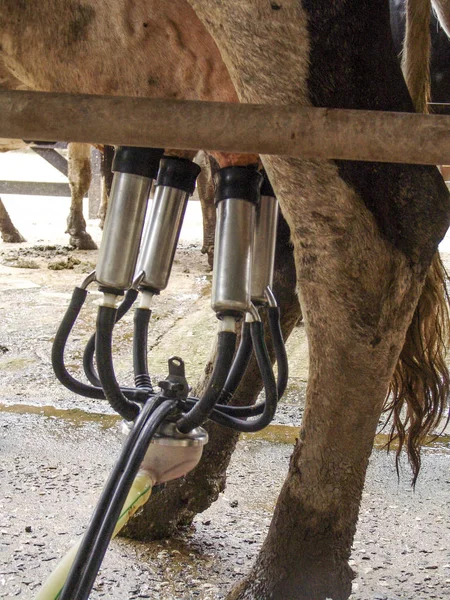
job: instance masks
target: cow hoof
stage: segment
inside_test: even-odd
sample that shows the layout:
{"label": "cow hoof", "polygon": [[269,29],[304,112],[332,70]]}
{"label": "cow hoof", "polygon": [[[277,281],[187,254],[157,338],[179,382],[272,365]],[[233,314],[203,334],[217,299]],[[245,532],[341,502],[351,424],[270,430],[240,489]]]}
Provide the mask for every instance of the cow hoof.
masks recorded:
{"label": "cow hoof", "polygon": [[17,230],[16,232],[10,233],[2,234],[2,238],[3,242],[8,243],[19,243],[26,242],[26,240]]}
{"label": "cow hoof", "polygon": [[206,246],[205,244],[201,249],[201,253],[207,255],[208,263],[209,266],[211,270],[213,269],[214,255],[214,244]]}
{"label": "cow hoof", "polygon": [[96,250],[97,246],[93,239],[87,232],[78,236],[70,236],[70,245],[79,250]]}

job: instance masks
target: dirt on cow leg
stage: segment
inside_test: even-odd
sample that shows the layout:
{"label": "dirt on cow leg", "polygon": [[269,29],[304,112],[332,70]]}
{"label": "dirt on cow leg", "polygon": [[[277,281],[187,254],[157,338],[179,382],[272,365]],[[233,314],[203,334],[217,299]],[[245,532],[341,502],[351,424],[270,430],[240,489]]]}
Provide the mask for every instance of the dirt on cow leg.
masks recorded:
{"label": "dirt on cow leg", "polygon": [[[336,196],[342,204],[341,214],[327,206],[329,198],[320,198],[320,190],[312,201],[313,211],[292,216],[291,231],[311,231],[318,227],[320,243],[305,243],[305,238],[294,238],[297,273],[310,351],[310,366],[306,405],[301,431],[290,464],[289,472],[279,497],[268,535],[249,575],[229,596],[227,600],[327,600],[346,600],[350,594],[353,575],[348,563],[357,520],[367,466],[386,391],[419,295],[426,269],[412,273],[407,257],[390,249],[378,235],[369,215],[355,205],[352,212],[345,204],[352,201],[350,192],[341,184],[340,190],[336,187]],[[264,163],[270,175],[279,175],[289,165],[292,194],[286,194],[287,204],[295,205],[303,182],[313,182],[313,170],[299,162],[270,157]],[[336,256],[336,243],[324,241],[341,227],[349,233],[342,256]],[[438,213],[444,209],[447,199],[436,177],[429,185],[437,198]],[[345,271],[350,263],[358,270],[358,285],[345,279],[354,275]],[[336,225],[345,213],[354,221],[346,227]],[[429,261],[428,240],[423,236],[423,260]],[[315,210],[330,217],[318,224]],[[359,243],[360,238],[368,242],[363,251]],[[437,237],[440,225],[436,219],[436,230],[431,233]],[[309,171],[308,179],[300,172],[306,167]],[[345,297],[352,311],[340,300]],[[294,169],[299,168],[298,179]],[[329,178],[334,176],[330,167]]]}
{"label": "dirt on cow leg", "polygon": [[67,222],[67,232],[70,236],[70,244],[74,247],[80,250],[94,250],[98,248],[96,244],[86,230],[86,222],[83,215],[83,198],[88,191],[91,179],[90,152],[90,146],[86,144],[72,143],[68,147],[68,177],[71,190],[71,204],[69,216]]}
{"label": "dirt on cow leg", "polygon": [[25,239],[16,228],[12,222],[6,209],[0,197],[0,229],[2,240],[6,243],[18,243],[25,242]]}
{"label": "dirt on cow leg", "polygon": [[[209,436],[209,442],[205,447],[201,461],[197,467],[183,479],[170,482],[161,492],[150,498],[140,513],[133,517],[123,532],[125,536],[141,540],[156,539],[172,535],[180,527],[190,525],[195,515],[204,511],[217,499],[219,494],[225,488],[227,467],[238,440],[237,433],[209,422],[206,426]],[[295,289],[295,270],[292,249],[289,240],[289,230],[284,219],[280,219],[278,234],[274,284],[274,292],[281,310],[281,322],[284,339],[288,338],[300,316],[300,308]],[[261,390],[262,386],[256,362],[252,360],[232,404],[250,405],[255,402]],[[200,395],[205,388],[211,369],[211,361],[205,371],[203,379],[197,387],[196,394]],[[273,349],[268,342],[269,352],[273,360]]]}

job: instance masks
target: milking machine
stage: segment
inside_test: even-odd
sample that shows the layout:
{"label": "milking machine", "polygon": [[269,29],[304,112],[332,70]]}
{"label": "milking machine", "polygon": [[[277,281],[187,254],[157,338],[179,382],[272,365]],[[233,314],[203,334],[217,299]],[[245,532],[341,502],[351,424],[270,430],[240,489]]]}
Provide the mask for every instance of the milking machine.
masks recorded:
{"label": "milking machine", "polygon": [[[78,600],[88,598],[109,542],[138,507],[149,498],[152,486],[183,476],[197,465],[208,437],[202,426],[208,419],[233,430],[255,432],[265,427],[273,420],[278,401],[286,387],[288,374],[286,354],[280,327],[280,314],[272,289],[278,210],[277,201],[268,181],[255,167],[225,167],[216,176],[216,201],[217,219],[211,305],[218,319],[216,356],[211,376],[201,398],[191,396],[182,358],[175,356],[168,359],[168,376],[153,387],[148,365],[147,348],[153,298],[167,287],[187,202],[194,189],[199,167],[189,160],[166,156],[158,149],[119,147],[116,151],[113,166],[114,174],[109,206],[96,268],[74,291],[70,304],[56,335],[52,352],[53,369],[60,382],[75,393],[91,398],[104,399],[123,417],[126,436],[120,456],[107,482],[85,534],[76,548],[72,549],[36,596],[41,599]],[[64,357],[67,341],[87,296],[89,286],[95,283],[102,294],[97,316],[96,328],[85,349],[82,363],[89,384],[77,379],[67,370]],[[115,375],[112,347],[113,327],[135,303],[133,349],[134,387],[121,386]],[[256,360],[265,389],[265,400],[250,408],[230,404],[253,354]],[[277,366],[277,379],[274,374],[265,341],[261,310],[266,310]],[[242,323],[240,343],[236,350],[237,324]],[[148,199],[153,184],[154,196]]]}

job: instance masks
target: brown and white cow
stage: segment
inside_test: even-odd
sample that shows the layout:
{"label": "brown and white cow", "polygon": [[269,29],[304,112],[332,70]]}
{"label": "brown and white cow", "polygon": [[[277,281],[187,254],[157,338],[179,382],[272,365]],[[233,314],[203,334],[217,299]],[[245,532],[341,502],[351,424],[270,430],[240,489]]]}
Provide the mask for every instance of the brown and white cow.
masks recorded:
{"label": "brown and white cow", "polygon": [[[274,156],[262,156],[291,232],[298,290],[310,346],[310,375],[303,424],[267,538],[250,574],[230,598],[249,599],[344,600],[350,595],[352,574],[348,563],[368,461],[380,413],[394,376],[394,410],[402,441],[406,434],[400,417],[404,405],[409,426],[408,448],[416,473],[419,465],[417,447],[424,434],[437,422],[445,404],[450,382],[430,323],[436,320],[437,267],[427,278],[438,245],[450,221],[450,201],[443,181],[436,168],[395,164],[303,160]],[[398,64],[390,33],[388,0],[105,0],[27,2],[23,0],[0,1],[0,42],[2,58],[14,75],[32,89],[158,97],[305,105],[376,110],[413,111],[413,105]],[[159,499],[167,530],[202,509],[223,486],[224,472],[236,437],[214,432],[201,467]],[[278,264],[277,288],[285,309],[284,328],[287,335],[298,312],[292,275],[288,277],[292,256],[285,236],[282,243],[283,259]],[[258,387],[251,376],[243,386],[251,399]],[[221,164],[248,159],[221,155]],[[131,50],[137,55],[132,70],[126,58]]]}
{"label": "brown and white cow", "polygon": [[[86,230],[86,223],[83,216],[83,199],[89,188],[91,179],[90,158],[90,146],[83,144],[68,144],[68,176],[71,193],[71,202],[70,211],[67,221],[67,232],[70,236],[70,244],[76,248],[83,249],[95,249],[96,245]],[[0,198],[0,231],[3,241],[16,243],[24,241],[23,237],[14,226]],[[0,89],[12,90],[17,89],[27,89],[27,85],[15,77],[13,73],[5,66],[0,57]],[[29,145],[21,140],[10,140],[0,139],[0,152],[24,149]]]}

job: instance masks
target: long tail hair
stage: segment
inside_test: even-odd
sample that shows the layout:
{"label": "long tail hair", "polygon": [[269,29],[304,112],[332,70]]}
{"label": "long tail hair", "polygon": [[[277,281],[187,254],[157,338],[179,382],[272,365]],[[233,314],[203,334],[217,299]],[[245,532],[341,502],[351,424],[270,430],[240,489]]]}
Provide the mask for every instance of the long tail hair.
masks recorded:
{"label": "long tail hair", "polygon": [[[398,440],[396,462],[398,472],[401,449],[406,447],[413,474],[413,486],[416,481],[421,465],[420,448],[435,428],[439,426],[446,410],[450,388],[450,374],[445,360],[450,337],[449,297],[446,285],[447,275],[438,252],[436,253],[431,265],[391,382],[384,409],[390,413],[391,421],[389,448],[394,440]],[[426,112],[430,93],[429,63],[430,59],[430,27],[431,0],[408,0],[406,31],[402,62],[402,68],[407,85],[417,111]]]}
{"label": "long tail hair", "polygon": [[416,110],[423,113],[427,112],[427,104],[430,99],[430,69],[431,47],[430,25],[431,19],[431,0],[406,0],[406,20],[405,35],[402,53],[402,71]]}
{"label": "long tail hair", "polygon": [[402,448],[405,444],[413,473],[413,485],[416,481],[421,463],[420,448],[427,438],[440,423],[446,409],[448,396],[450,391],[450,375],[445,359],[448,346],[450,327],[448,304],[449,298],[445,283],[446,273],[438,253],[436,253],[425,282],[423,290],[407,333],[405,342],[390,385],[389,394],[386,401],[385,410],[389,412],[392,419],[389,447],[394,440],[398,440],[397,453],[397,471]]}

